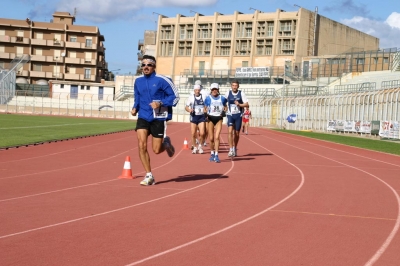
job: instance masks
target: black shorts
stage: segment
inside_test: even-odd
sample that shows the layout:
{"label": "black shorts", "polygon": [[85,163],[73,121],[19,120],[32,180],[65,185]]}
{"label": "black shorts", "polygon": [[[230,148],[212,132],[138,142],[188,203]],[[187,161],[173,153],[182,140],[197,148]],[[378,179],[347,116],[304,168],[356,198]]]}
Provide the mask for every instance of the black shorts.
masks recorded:
{"label": "black shorts", "polygon": [[209,114],[208,119],[208,121],[212,122],[215,126],[219,121],[223,120],[223,117],[219,116],[210,116]]}
{"label": "black shorts", "polygon": [[148,135],[150,134],[155,138],[163,138],[164,136],[165,121],[161,120],[154,120],[151,122],[149,122],[141,118],[138,118],[136,126],[136,131],[139,129],[145,129],[148,131]]}

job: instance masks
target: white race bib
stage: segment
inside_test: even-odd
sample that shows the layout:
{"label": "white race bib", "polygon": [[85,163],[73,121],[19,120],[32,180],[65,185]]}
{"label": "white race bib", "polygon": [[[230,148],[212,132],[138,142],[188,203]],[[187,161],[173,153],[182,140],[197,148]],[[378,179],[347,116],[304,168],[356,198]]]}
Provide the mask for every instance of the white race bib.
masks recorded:
{"label": "white race bib", "polygon": [[168,107],[162,106],[161,107],[154,109],[153,110],[153,114],[154,118],[167,118],[168,116]]}
{"label": "white race bib", "polygon": [[230,113],[232,114],[236,114],[240,113],[240,111],[239,107],[235,104],[231,104],[230,107]]}

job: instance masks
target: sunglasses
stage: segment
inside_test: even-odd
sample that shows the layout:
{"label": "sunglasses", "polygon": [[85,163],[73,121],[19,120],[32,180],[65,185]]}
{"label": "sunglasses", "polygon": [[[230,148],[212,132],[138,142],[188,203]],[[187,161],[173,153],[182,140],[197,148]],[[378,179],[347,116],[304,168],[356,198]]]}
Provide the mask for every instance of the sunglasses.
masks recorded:
{"label": "sunglasses", "polygon": [[153,67],[155,66],[152,64],[141,64],[141,67],[146,67],[144,66]]}

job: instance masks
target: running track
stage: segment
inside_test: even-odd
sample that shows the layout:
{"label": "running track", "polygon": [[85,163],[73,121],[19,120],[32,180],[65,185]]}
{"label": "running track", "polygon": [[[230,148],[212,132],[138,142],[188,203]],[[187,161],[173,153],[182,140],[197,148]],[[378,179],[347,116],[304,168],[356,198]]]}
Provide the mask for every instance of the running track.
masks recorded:
{"label": "running track", "polygon": [[[138,156],[135,131],[0,151],[0,265],[223,265],[400,265],[400,157],[301,137],[252,127],[249,135],[240,135],[239,156],[232,161],[227,158],[227,131],[225,127],[221,136],[220,164],[208,162],[209,148],[204,155],[192,155],[189,150],[182,150],[184,137],[189,139],[189,124],[173,123],[167,128],[177,152],[171,160],[165,153],[157,156],[150,152],[153,170],[158,185],[143,188],[139,184],[144,174]],[[129,154],[135,179],[119,179],[125,158]]]}

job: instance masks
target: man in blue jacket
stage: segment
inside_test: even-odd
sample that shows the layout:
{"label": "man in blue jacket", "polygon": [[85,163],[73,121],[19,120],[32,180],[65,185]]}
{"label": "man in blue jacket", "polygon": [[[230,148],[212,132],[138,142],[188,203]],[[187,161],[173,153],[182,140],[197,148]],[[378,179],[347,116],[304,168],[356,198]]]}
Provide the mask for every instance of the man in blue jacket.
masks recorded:
{"label": "man in blue jacket", "polygon": [[139,157],[146,172],[146,176],[140,184],[146,186],[155,184],[155,180],[151,171],[150,158],[147,148],[148,135],[152,134],[152,148],[154,153],[157,154],[167,151],[169,158],[174,155],[175,150],[169,137],[164,135],[164,129],[166,125],[166,121],[170,119],[169,114],[174,106],[178,103],[179,99],[178,89],[174,85],[170,79],[162,75],[158,75],[155,71],[156,65],[156,59],[152,56],[144,54],[141,66],[143,74],[135,80],[134,87],[134,104],[130,113],[134,116],[138,115],[136,129],[139,147]]}

